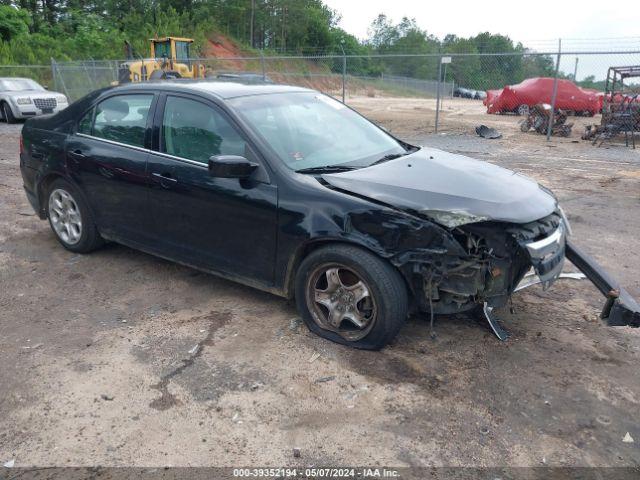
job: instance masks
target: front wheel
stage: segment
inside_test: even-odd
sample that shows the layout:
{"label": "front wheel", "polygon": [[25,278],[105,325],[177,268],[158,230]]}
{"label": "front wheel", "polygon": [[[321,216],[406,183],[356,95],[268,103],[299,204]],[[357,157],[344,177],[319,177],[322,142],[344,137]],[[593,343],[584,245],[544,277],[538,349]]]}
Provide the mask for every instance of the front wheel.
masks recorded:
{"label": "front wheel", "polygon": [[13,114],[13,113],[10,106],[5,102],[0,105],[0,106],[2,110],[2,115],[7,124],[13,124],[17,122],[17,120]]}
{"label": "front wheel", "polygon": [[403,279],[398,271],[390,264],[368,251],[352,246],[336,244],[323,247],[311,253],[301,264],[296,275],[296,301],[299,312],[310,330],[320,336],[332,341],[357,348],[375,350],[382,348],[395,337],[407,318],[408,312],[408,292]]}
{"label": "front wheel", "polygon": [[517,114],[520,116],[528,116],[530,112],[530,109],[528,105],[526,104],[522,104],[518,106],[517,110]]}

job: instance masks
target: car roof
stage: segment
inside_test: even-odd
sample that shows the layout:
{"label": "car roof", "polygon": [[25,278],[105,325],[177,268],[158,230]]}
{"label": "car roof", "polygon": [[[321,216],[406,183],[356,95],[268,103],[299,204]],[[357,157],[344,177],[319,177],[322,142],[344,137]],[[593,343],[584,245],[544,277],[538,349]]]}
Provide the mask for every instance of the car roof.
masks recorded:
{"label": "car roof", "polygon": [[114,88],[112,91],[134,91],[151,87],[158,90],[177,92],[190,92],[207,93],[223,99],[228,99],[245,96],[260,95],[280,93],[290,93],[313,92],[315,90],[299,87],[286,85],[245,83],[238,81],[229,81],[178,79],[172,80],[164,80],[122,84]]}

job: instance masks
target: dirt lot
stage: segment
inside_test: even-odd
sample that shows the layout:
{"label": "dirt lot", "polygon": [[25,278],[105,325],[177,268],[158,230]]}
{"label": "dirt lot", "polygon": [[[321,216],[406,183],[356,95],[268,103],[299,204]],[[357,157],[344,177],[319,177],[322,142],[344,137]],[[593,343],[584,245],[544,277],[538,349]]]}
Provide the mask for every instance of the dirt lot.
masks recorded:
{"label": "dirt lot", "polygon": [[[536,287],[514,296],[515,314],[503,313],[504,323],[513,337],[501,344],[486,328],[462,316],[436,318],[436,340],[430,339],[426,319],[411,318],[393,345],[380,352],[355,351],[318,339],[300,325],[294,306],[281,299],[113,244],[90,255],[74,255],[58,245],[47,224],[36,219],[23,193],[18,164],[19,127],[0,124],[0,464],[14,458],[15,466],[86,465],[186,466],[329,465],[454,466],[640,466],[640,375],[640,331],[603,327],[598,319],[601,296],[588,282],[558,283],[547,293]],[[398,134],[426,144],[474,156],[530,175],[555,191],[571,217],[576,240],[608,267],[636,297],[640,296],[640,153],[619,145],[600,148],[566,138],[547,144],[541,135],[519,133],[516,116],[485,116],[478,101],[445,100],[444,134],[432,136],[433,102],[428,100],[353,98],[351,104]],[[474,136],[473,127],[481,122],[497,125],[505,138],[491,141]],[[636,443],[622,442],[628,431]],[[301,458],[293,458],[292,448],[300,448]]]}

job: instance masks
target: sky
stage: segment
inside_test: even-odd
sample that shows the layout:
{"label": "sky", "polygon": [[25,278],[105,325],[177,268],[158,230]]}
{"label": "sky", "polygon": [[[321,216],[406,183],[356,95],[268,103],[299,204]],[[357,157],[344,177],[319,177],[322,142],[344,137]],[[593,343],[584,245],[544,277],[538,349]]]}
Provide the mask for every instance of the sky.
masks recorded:
{"label": "sky", "polygon": [[[323,0],[326,4],[342,16],[339,26],[360,39],[365,39],[370,25],[379,13],[384,13],[396,24],[404,16],[415,18],[419,27],[440,38],[450,33],[463,37],[473,36],[481,32],[500,33],[539,51],[551,51],[557,48],[558,38],[563,38],[564,47],[574,50],[594,49],[600,51],[608,49],[640,50],[640,29],[637,21],[640,16],[639,0],[596,1],[592,0],[510,0],[494,0],[487,2],[463,0],[430,2],[426,0]],[[640,63],[640,55],[622,55],[617,57],[594,56],[580,56],[577,79],[592,74],[599,78],[605,77],[608,64],[619,64]],[[575,61],[574,57],[562,59],[561,70],[573,72]]]}

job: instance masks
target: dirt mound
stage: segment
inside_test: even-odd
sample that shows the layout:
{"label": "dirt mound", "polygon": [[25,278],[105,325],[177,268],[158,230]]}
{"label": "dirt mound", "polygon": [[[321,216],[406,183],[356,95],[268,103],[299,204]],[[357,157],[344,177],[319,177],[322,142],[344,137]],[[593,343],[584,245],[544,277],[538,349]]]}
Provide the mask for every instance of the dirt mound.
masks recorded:
{"label": "dirt mound", "polygon": [[207,40],[207,42],[204,47],[204,57],[229,58],[240,57],[245,56],[241,48],[231,39],[221,34],[212,34]]}
{"label": "dirt mound", "polygon": [[206,58],[211,58],[224,59],[216,66],[221,69],[234,70],[241,71],[245,69],[245,62],[240,60],[235,60],[237,57],[251,56],[245,53],[232,39],[220,34],[212,34],[207,40],[203,48],[203,56]]}

